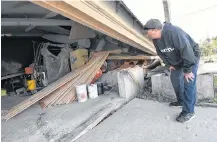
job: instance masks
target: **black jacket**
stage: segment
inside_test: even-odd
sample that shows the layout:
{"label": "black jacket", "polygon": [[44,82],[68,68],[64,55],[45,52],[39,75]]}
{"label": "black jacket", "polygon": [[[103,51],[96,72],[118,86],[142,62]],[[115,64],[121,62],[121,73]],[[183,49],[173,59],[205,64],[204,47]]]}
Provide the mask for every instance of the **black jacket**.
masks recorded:
{"label": "black jacket", "polygon": [[180,28],[173,25],[169,23],[165,23],[163,27],[162,32],[161,39],[154,39],[153,41],[154,45],[156,48],[157,53],[163,61],[167,66],[173,66],[176,68],[183,68],[185,73],[193,72],[192,71],[192,67],[200,57],[200,50],[198,44],[185,32]]}

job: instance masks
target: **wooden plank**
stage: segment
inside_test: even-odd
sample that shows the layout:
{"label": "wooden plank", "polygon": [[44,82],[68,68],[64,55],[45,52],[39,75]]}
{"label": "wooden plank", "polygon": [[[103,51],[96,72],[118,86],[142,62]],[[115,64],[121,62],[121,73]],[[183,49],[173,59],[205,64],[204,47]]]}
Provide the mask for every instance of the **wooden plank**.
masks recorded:
{"label": "wooden plank", "polygon": [[60,100],[57,101],[59,102],[55,102],[54,105],[69,104],[67,103],[69,99],[70,100],[72,97],[73,99],[77,98],[75,91],[75,87],[73,87],[68,89],[70,90],[68,91],[64,94],[64,97]]}
{"label": "wooden plank", "polygon": [[[114,50],[110,50],[100,51],[101,52],[109,52],[109,54],[121,54],[122,52],[122,50],[121,49],[118,49]],[[95,52],[93,53],[97,52],[95,53],[99,52],[99,51],[94,50],[90,52]]]}
{"label": "wooden plank", "polygon": [[75,84],[73,84],[67,88],[60,98],[59,98],[56,100],[55,101],[53,104],[55,105],[58,104],[63,104],[64,102],[65,101],[61,101],[65,98],[69,98],[67,96],[68,93],[72,91],[72,89],[74,89],[76,85],[78,85],[82,84],[81,81],[82,80],[85,78],[85,74],[87,76],[89,74],[91,74],[94,69],[95,64],[97,64],[97,62],[98,62],[103,58],[98,58],[98,60],[96,60],[94,65],[93,66],[92,68],[91,68],[86,72],[82,74],[78,77],[76,79],[74,83]]}
{"label": "wooden plank", "polygon": [[[91,67],[92,66],[93,66],[95,62],[91,62],[94,60],[92,60],[87,63],[89,64],[88,67],[86,67],[87,65],[81,68],[83,69],[80,71],[80,75],[73,79],[73,81],[72,79],[70,83],[65,85],[61,88],[59,92],[56,96],[55,99],[51,100],[51,102],[46,106],[49,107],[52,105],[58,100],[64,97],[65,92],[72,86],[74,85],[72,84],[75,84],[81,77],[82,73],[84,73],[88,71]],[[46,102],[46,99],[45,100]]]}
{"label": "wooden plank", "polygon": [[[130,37],[130,39],[135,39],[136,36],[137,40],[141,40],[141,41],[151,45],[153,45],[151,40],[149,39],[145,36],[133,28],[128,24],[130,23],[125,22],[121,16],[115,12],[114,12],[113,8],[112,8],[103,2],[101,1],[86,1],[84,2],[90,5],[90,7],[97,9],[95,10],[99,10],[99,13],[108,19],[110,19],[115,23],[118,25],[115,30],[120,33],[128,37],[129,35]],[[121,31],[122,28],[127,31]],[[133,35],[135,36],[131,36],[131,34]],[[148,48],[150,47],[145,47]],[[93,17],[95,17],[94,15]],[[121,29],[120,28],[121,26]],[[125,35],[126,34],[128,35]]]}
{"label": "wooden plank", "polygon": [[144,55],[136,56],[117,56],[113,55],[115,56],[110,55],[110,57],[109,55],[107,59],[110,60],[148,60],[155,59],[159,59],[159,57],[157,56],[142,56]]}
{"label": "wooden plank", "polygon": [[75,77],[79,75],[79,70],[74,71],[76,72],[70,73],[68,74],[56,81],[40,91],[30,97],[22,102],[15,106],[11,109],[10,109],[6,115],[2,117],[2,120],[6,120],[5,121],[13,117],[24,110],[37,102],[43,98],[47,96],[58,88],[62,86],[69,81]]}
{"label": "wooden plank", "polygon": [[70,73],[61,78],[55,82],[51,84],[47,87],[38,92],[30,97],[19,104],[15,106],[10,110],[9,111],[6,115],[2,117],[2,120],[8,120],[21,112],[37,102],[47,96],[51,93],[55,91],[57,89],[64,85],[68,82],[72,80],[74,78],[80,75],[81,71],[80,69],[76,70],[75,71],[75,72]]}
{"label": "wooden plank", "polygon": [[122,52],[122,50],[120,49],[116,49],[118,50],[108,50],[109,54],[121,54]]}
{"label": "wooden plank", "polygon": [[[103,64],[107,57],[109,53],[108,51],[107,53],[105,52],[103,59],[99,60],[98,63],[95,64],[90,71],[84,74],[79,81],[79,82],[76,83],[76,85],[87,84],[89,84],[95,76],[96,73],[100,68]],[[67,104],[71,102],[73,99],[74,101],[75,93],[75,85],[73,86],[71,86],[69,90],[66,90],[68,91],[64,93],[66,93],[63,98],[56,103],[57,104]],[[97,53],[96,54],[97,56]]]}
{"label": "wooden plank", "polygon": [[112,37],[123,42],[128,44],[145,52],[147,52],[151,54],[156,55],[156,52],[152,43],[149,41],[143,36],[140,34],[138,37],[137,33],[131,33],[133,32],[120,24],[120,21],[117,21],[114,17],[111,19],[112,16],[108,17],[108,11],[107,13],[103,12],[100,7],[100,10],[93,6],[93,2],[92,4],[88,2],[84,1],[78,1],[74,2],[66,1],[30,1],[38,5],[58,13],[79,23],[87,26],[95,30],[99,31]]}
{"label": "wooden plank", "polygon": [[[89,75],[89,77],[85,80],[85,84],[90,84],[93,79],[95,76],[97,72],[100,68],[102,66],[103,62],[94,71],[92,74]],[[73,97],[70,98],[67,103],[68,103],[72,101]],[[105,59],[104,59],[105,60]],[[72,96],[72,95],[71,95]]]}
{"label": "wooden plank", "polygon": [[69,82],[64,85],[65,86],[62,86],[53,92],[48,96],[47,97],[42,99],[39,103],[41,107],[41,108],[45,108],[46,107],[50,104],[52,103],[52,101],[56,99],[60,96],[61,96],[65,88],[70,85],[72,81],[69,81]]}
{"label": "wooden plank", "polygon": [[101,57],[95,57],[99,59],[97,60],[94,56],[86,65],[79,69],[79,71],[80,75],[75,78],[68,83],[56,90],[54,93],[43,99],[42,99],[40,103],[42,108],[49,107],[54,103],[59,100],[61,100],[64,96],[65,93],[72,85],[73,87],[75,83],[76,85],[76,82],[80,80],[80,79],[84,73],[88,72],[88,70],[90,70],[92,66],[94,66],[98,61],[99,60],[101,60]]}
{"label": "wooden plank", "polygon": [[[82,84],[86,83],[84,84],[90,84],[93,79],[94,78],[96,74],[99,70],[107,58],[109,54],[110,53],[106,53],[105,57],[101,60],[101,61],[96,67],[95,69],[94,67],[94,70],[85,80]],[[72,101],[73,97],[72,97],[65,103],[70,103]]]}
{"label": "wooden plank", "polygon": [[[79,75],[79,79],[75,82],[75,85],[71,85],[60,98],[56,101],[55,101],[54,105],[57,104],[63,104],[64,100],[63,102],[63,99],[66,98],[68,97],[66,95],[69,93],[67,92],[71,92],[71,89],[76,87],[74,86],[76,85],[80,85],[81,84],[80,81],[81,80],[84,78],[85,72],[83,75],[82,73],[80,77]],[[96,64],[102,59],[100,56],[99,57],[95,62],[95,63],[92,68],[89,68],[91,69],[87,71],[86,74],[91,73],[91,71],[95,65]]]}

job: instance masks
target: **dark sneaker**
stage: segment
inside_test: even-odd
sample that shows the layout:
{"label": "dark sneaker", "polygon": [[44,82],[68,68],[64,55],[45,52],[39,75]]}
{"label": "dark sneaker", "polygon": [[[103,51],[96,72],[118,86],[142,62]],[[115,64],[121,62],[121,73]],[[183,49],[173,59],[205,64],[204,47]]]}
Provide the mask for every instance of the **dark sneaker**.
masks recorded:
{"label": "dark sneaker", "polygon": [[182,105],[178,102],[172,102],[168,104],[170,105],[168,106],[173,107],[182,107]]}
{"label": "dark sneaker", "polygon": [[176,121],[183,123],[188,121],[194,118],[195,117],[195,113],[191,113],[181,112],[180,114],[176,119]]}

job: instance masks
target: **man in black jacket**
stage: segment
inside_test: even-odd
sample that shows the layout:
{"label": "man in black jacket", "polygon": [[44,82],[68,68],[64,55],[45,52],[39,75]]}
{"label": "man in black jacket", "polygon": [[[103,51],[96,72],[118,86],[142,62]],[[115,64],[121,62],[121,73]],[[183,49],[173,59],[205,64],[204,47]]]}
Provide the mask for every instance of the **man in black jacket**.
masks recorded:
{"label": "man in black jacket", "polygon": [[185,122],[191,119],[195,116],[194,108],[196,101],[196,82],[197,72],[200,56],[200,50],[198,44],[185,32],[180,28],[169,23],[162,24],[158,19],[151,19],[145,24],[144,29],[147,33],[148,36],[152,39],[158,55],[163,61],[167,67],[171,70],[171,76],[170,76],[173,87],[177,98],[177,102],[170,103],[170,106],[182,106],[182,111],[176,119],[179,122]]}

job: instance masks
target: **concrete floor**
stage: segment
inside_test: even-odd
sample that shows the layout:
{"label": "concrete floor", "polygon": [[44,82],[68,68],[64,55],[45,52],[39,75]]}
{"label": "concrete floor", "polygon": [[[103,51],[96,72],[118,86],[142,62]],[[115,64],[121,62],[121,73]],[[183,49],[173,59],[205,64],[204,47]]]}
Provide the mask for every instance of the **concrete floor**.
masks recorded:
{"label": "concrete floor", "polygon": [[101,123],[96,127],[78,139],[77,142],[217,142],[217,108],[207,108],[196,107],[196,117],[189,122],[185,123],[179,123],[175,121],[175,119],[181,110],[181,108],[174,108],[168,107],[168,104],[151,101],[150,100],[134,99],[126,105],[111,116]]}
{"label": "concrete floor", "polygon": [[14,106],[18,104],[28,98],[30,96],[22,96],[24,97],[18,96],[5,96],[1,97],[1,110],[6,111],[10,109]]}
{"label": "concrete floor", "polygon": [[[111,91],[109,95],[101,96],[97,98],[88,100],[87,102],[81,103],[76,102],[71,104],[66,105],[62,105],[49,108],[42,110],[38,104],[31,107],[19,114],[13,118],[5,122],[2,122],[2,133],[1,131],[2,136],[1,140],[5,142],[30,142],[28,141],[35,142],[43,142],[54,141],[59,139],[63,136],[71,132],[95,114],[100,111],[104,107],[109,105],[110,106],[116,105],[117,107],[122,104],[126,103],[126,100],[117,96],[117,93]],[[4,100],[2,106],[6,109],[11,106],[6,105]],[[4,99],[10,101],[12,99]]]}

